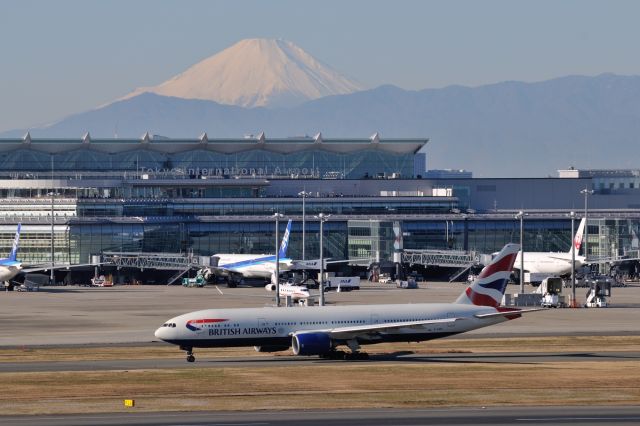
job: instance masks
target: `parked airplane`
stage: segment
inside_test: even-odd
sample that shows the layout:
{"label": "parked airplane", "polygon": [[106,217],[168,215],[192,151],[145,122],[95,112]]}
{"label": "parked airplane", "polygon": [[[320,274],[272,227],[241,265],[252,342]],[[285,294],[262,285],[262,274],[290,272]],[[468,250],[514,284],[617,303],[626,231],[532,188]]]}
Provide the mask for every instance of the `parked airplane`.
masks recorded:
{"label": "parked airplane", "polygon": [[21,228],[21,224],[18,224],[11,251],[8,257],[0,259],[0,281],[4,282],[8,282],[16,276],[22,269],[22,263],[17,260],[17,253],[19,245],[20,232]]}
{"label": "parked airplane", "polygon": [[[193,347],[223,347],[254,346],[257,351],[268,352],[285,350],[291,347],[294,355],[312,356],[316,355],[325,358],[356,358],[367,355],[358,353],[361,345],[389,342],[415,342],[445,337],[484,327],[520,317],[522,313],[539,309],[525,310],[500,307],[501,302],[519,246],[509,243],[480,274],[476,280],[452,303],[326,306],[302,308],[285,308],[275,307],[201,310],[171,318],[155,331],[155,337],[178,346],[187,353],[187,361],[194,362]],[[352,351],[348,354],[335,349],[344,344]]]}
{"label": "parked airplane", "polygon": [[[299,285],[289,284],[280,284],[279,289],[279,293],[281,297],[285,297],[290,296],[295,301],[305,299],[309,299],[310,295],[308,287]],[[270,283],[264,287],[269,291],[276,291],[276,284]]]}
{"label": "parked airplane", "polygon": [[[268,255],[262,254],[258,255],[246,254],[216,254],[211,257],[212,265],[205,268],[202,274],[207,280],[213,275],[220,275],[229,277],[229,287],[235,287],[235,282],[234,278],[238,276],[246,278],[262,278],[267,279],[271,278],[272,283],[276,282],[275,272],[276,268],[276,255]],[[287,270],[291,267],[292,260],[286,257],[292,221],[289,219],[279,250],[279,268],[281,272]]]}
{"label": "parked airplane", "polygon": [[[575,268],[582,266],[585,261],[585,257],[578,255],[582,243],[585,224],[585,219],[583,218],[580,223],[573,239],[573,244],[571,249],[567,253],[555,252],[524,252],[524,271],[532,273],[540,273],[558,276],[569,274],[571,273],[572,251],[576,249],[575,262]],[[521,252],[519,252],[514,264],[514,268],[519,270],[521,266]]]}
{"label": "parked airplane", "polygon": [[26,274],[36,272],[49,271],[52,269],[68,269],[87,266],[94,266],[93,264],[63,265],[58,264],[56,265],[47,264],[43,265],[32,266],[25,268],[23,262],[17,259],[17,253],[19,248],[19,244],[21,228],[21,223],[19,223],[16,232],[13,243],[12,248],[8,257],[0,259],[0,282],[5,282],[5,286],[10,287],[11,280],[21,273]]}

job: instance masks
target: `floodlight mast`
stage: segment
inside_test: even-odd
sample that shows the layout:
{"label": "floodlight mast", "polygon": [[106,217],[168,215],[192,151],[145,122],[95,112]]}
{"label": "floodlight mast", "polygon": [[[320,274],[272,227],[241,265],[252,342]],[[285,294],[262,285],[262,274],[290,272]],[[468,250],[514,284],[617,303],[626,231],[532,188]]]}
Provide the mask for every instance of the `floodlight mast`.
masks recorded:
{"label": "floodlight mast", "polygon": [[276,295],[276,306],[280,306],[280,277],[279,279],[280,271],[280,258],[279,254],[280,250],[279,243],[279,219],[284,217],[284,215],[278,212],[273,215],[275,219],[275,248],[276,252],[275,259],[275,281],[276,287],[275,291]]}

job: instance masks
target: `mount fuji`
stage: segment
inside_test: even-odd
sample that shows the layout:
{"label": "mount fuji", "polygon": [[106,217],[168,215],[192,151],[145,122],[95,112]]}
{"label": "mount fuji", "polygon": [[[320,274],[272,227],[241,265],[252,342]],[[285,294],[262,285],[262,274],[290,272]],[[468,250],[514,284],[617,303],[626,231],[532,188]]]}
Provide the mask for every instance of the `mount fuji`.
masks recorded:
{"label": "mount fuji", "polygon": [[348,94],[363,89],[360,84],[342,75],[319,61],[292,42],[278,39],[246,39],[192,66],[180,74],[156,86],[138,88],[123,99],[131,98],[143,93],[154,93],[160,95],[188,99],[208,100],[223,104],[239,106],[247,108],[258,107],[285,107],[297,105],[306,101],[332,95]]}

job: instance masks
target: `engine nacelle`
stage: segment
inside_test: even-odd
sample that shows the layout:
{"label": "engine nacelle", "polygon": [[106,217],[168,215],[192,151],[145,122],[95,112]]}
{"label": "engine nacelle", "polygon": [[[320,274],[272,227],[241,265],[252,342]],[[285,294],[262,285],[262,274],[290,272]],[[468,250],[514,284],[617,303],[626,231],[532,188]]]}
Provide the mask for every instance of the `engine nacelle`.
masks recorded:
{"label": "engine nacelle", "polygon": [[283,345],[266,345],[262,346],[254,346],[255,351],[258,352],[278,352],[286,350],[290,349],[289,348],[289,346]]}
{"label": "engine nacelle", "polygon": [[276,289],[276,284],[270,283],[265,285],[265,289],[269,291],[275,291]]}
{"label": "engine nacelle", "polygon": [[300,334],[294,334],[292,338],[292,349],[294,355],[308,356],[317,355],[324,355],[329,353],[333,348],[332,340],[326,333],[302,333]]}

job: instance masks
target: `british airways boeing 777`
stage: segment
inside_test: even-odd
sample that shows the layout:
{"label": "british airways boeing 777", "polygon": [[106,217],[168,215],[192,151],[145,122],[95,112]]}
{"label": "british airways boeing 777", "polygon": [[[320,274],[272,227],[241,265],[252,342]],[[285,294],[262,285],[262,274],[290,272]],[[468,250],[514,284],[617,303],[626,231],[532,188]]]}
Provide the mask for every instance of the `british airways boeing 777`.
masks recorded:
{"label": "british airways boeing 777", "polygon": [[[327,306],[299,308],[270,307],[258,308],[215,309],[192,312],[168,320],[156,330],[155,336],[164,341],[177,345],[187,353],[187,361],[194,362],[193,348],[253,346],[259,351],[268,352],[285,350],[291,347],[294,355],[320,356],[326,358],[346,357],[355,358],[367,355],[359,353],[360,346],[385,342],[414,342],[446,337],[520,317],[522,313],[539,309],[521,310],[499,306],[520,246],[509,243],[480,274],[476,280],[452,303]],[[349,354],[336,350],[340,345],[346,345],[350,350]]]}

